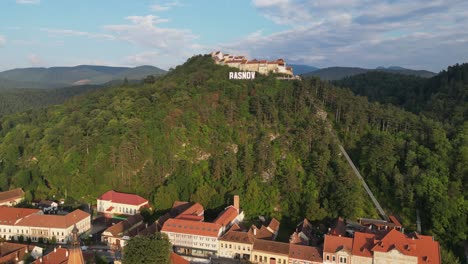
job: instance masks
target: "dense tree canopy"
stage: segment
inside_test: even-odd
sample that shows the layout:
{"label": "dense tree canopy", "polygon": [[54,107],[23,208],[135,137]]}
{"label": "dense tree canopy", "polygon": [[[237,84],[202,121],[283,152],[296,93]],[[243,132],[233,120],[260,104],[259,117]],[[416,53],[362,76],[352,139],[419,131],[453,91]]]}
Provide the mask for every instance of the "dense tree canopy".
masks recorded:
{"label": "dense tree canopy", "polygon": [[156,233],[155,235],[145,236],[137,236],[130,239],[127,244],[124,248],[123,257],[123,264],[133,264],[137,263],[146,264],[170,264],[170,260],[171,244],[166,234],[160,233]]}
{"label": "dense tree canopy", "polygon": [[365,97],[355,96],[352,92],[315,79],[300,81],[281,81],[269,76],[258,76],[255,81],[228,80],[229,67],[214,64],[209,56],[195,56],[160,79],[134,87],[119,87],[95,92],[56,106],[6,116],[0,119],[0,190],[22,186],[30,198],[67,197],[94,203],[96,197],[110,189],[137,193],[150,199],[157,210],[169,209],[175,200],[199,201],[207,208],[223,209],[231,201],[233,193],[241,195],[241,205],[249,219],[261,215],[276,217],[293,226],[303,217],[318,220],[341,216],[353,219],[360,217],[377,217],[376,211],[339,151],[328,121],[321,118],[325,108],[338,135],[379,200],[388,212],[400,215],[407,230],[414,230],[416,210],[420,211],[424,234],[433,234],[445,247],[461,249],[458,244],[466,239],[468,210],[466,200],[468,157],[468,125],[462,115],[456,122],[444,123],[425,115],[407,112],[398,107],[376,102],[369,103]]}

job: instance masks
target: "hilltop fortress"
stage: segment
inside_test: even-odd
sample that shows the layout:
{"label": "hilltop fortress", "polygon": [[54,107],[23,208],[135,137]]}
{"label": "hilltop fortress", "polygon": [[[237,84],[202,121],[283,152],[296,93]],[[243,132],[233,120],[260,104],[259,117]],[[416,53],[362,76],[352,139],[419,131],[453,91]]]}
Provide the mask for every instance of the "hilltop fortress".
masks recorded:
{"label": "hilltop fortress", "polygon": [[252,59],[254,60],[249,60],[244,56],[236,56],[227,54],[223,54],[221,51],[211,52],[211,55],[214,60],[216,64],[225,65],[237,68],[242,71],[259,72],[257,73],[268,75],[270,72],[275,73],[283,74],[287,77],[293,77],[293,71],[292,67],[286,65],[285,61],[282,59],[278,59],[274,61],[260,60]]}

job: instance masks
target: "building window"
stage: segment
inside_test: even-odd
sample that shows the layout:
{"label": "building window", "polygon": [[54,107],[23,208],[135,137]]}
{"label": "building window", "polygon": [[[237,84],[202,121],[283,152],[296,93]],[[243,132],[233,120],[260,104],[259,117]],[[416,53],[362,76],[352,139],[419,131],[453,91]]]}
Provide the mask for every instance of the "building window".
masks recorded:
{"label": "building window", "polygon": [[326,260],[329,261],[330,260],[330,256],[328,255],[326,255]]}
{"label": "building window", "polygon": [[336,260],[335,256],[332,256],[332,261],[335,262]]}
{"label": "building window", "polygon": [[347,258],[345,257],[340,257],[339,259],[339,263],[347,263]]}

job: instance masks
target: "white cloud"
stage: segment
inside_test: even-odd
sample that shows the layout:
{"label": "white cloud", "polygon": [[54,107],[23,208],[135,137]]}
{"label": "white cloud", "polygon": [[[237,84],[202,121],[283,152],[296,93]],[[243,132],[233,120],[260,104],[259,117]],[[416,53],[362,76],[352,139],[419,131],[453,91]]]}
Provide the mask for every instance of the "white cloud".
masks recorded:
{"label": "white cloud", "polygon": [[0,35],[0,46],[2,46],[6,44],[6,38],[4,36]]}
{"label": "white cloud", "polygon": [[118,40],[122,40],[144,48],[150,48],[157,52],[159,52],[172,55],[175,59],[179,61],[193,55],[196,50],[194,45],[198,37],[189,30],[164,27],[158,25],[167,21],[166,19],[162,19],[153,15],[148,15],[146,16],[130,16],[125,18],[131,23],[119,25],[110,25],[104,26],[104,29],[110,31]]}
{"label": "white cloud", "polygon": [[290,0],[253,0],[253,2],[254,6],[259,7],[267,7],[278,6],[287,5],[289,1]]}
{"label": "white cloud", "polygon": [[37,66],[41,64],[42,64],[43,61],[42,60],[38,55],[34,54],[29,54],[27,58],[29,62],[32,66]]}
{"label": "white cloud", "polygon": [[42,0],[16,0],[16,3],[21,4],[40,4],[40,1]]}
{"label": "white cloud", "polygon": [[59,36],[84,36],[90,38],[99,39],[114,40],[115,38],[114,36],[107,34],[103,34],[86,32],[73,30],[67,29],[60,29],[44,28],[39,29],[44,32],[46,32],[52,35]]}
{"label": "white cloud", "polygon": [[153,11],[158,12],[167,11],[174,7],[179,6],[183,6],[177,1],[172,1],[174,2],[170,2],[163,4],[154,4],[150,6],[150,9]]}
{"label": "white cloud", "polygon": [[437,71],[457,62],[468,60],[468,44],[465,40],[468,39],[468,31],[463,29],[468,22],[468,2],[461,0],[415,0],[411,1],[397,0],[392,1],[362,0],[297,0],[283,1],[251,0],[261,14],[275,23],[288,26],[287,30],[267,35],[256,32],[233,42],[217,45],[224,50],[239,51],[257,58],[274,58],[283,57],[294,63],[303,63],[321,67],[341,65],[346,66],[374,67],[382,65],[420,66],[427,69]]}

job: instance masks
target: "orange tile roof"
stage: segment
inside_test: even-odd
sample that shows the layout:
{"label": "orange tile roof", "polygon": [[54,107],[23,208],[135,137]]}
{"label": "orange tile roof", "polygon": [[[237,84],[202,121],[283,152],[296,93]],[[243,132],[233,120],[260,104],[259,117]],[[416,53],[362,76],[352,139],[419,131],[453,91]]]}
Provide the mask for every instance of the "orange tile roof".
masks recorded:
{"label": "orange tile roof", "polygon": [[393,249],[397,249],[401,253],[405,255],[418,257],[418,263],[440,263],[440,250],[439,243],[433,240],[432,236],[424,236],[417,234],[408,237],[404,234],[394,229],[392,229],[388,234],[384,236],[382,240],[378,241],[372,249],[372,251],[377,252],[387,252]]}
{"label": "orange tile roof", "polygon": [[106,229],[104,232],[108,232],[112,234],[112,236],[122,236],[126,234],[126,232],[133,228],[138,224],[142,224],[143,220],[143,218],[140,214],[136,214],[127,218],[127,219],[113,225]]}
{"label": "orange tile roof", "polygon": [[372,258],[373,254],[371,250],[374,245],[374,242],[376,238],[374,234],[355,232],[353,241],[352,250],[352,255],[364,257],[368,257]]}
{"label": "orange tile roof", "polygon": [[277,219],[273,218],[270,222],[268,226],[269,229],[273,230],[274,233],[278,232],[280,224],[280,223]]}
{"label": "orange tile roof", "polygon": [[116,203],[126,204],[133,205],[141,205],[148,204],[148,200],[147,200],[140,196],[134,194],[122,193],[111,190],[102,195],[102,196],[98,198],[98,200],[102,200],[109,201]]}
{"label": "orange tile roof", "polygon": [[343,249],[347,251],[351,252],[352,249],[353,239],[351,238],[339,236],[325,235],[324,246],[324,247],[323,251],[329,253],[334,253]]}
{"label": "orange tile roof", "polygon": [[287,243],[274,241],[258,239],[254,241],[253,250],[255,251],[259,251],[276,255],[282,255],[289,256],[289,244]]}
{"label": "orange tile roof", "polygon": [[34,261],[33,264],[67,264],[68,262],[68,250],[65,248],[56,248],[56,249],[48,254]]}
{"label": "orange tile roof", "polygon": [[0,207],[0,224],[7,225],[11,225],[15,224],[16,221],[24,217],[34,214],[38,214],[38,213],[42,214],[42,211],[37,209],[20,208],[6,207]]}
{"label": "orange tile roof", "polygon": [[174,218],[179,218],[183,216],[181,215],[199,215],[199,216],[204,214],[204,209],[202,205],[198,203],[195,203],[190,206],[190,207],[186,209],[177,216]]}
{"label": "orange tile roof", "polygon": [[24,193],[22,189],[20,188],[15,188],[17,189],[7,190],[9,191],[0,192],[0,203],[8,202],[11,201],[24,197]]}
{"label": "orange tile roof", "polygon": [[344,236],[346,233],[346,226],[343,218],[339,217],[333,221],[332,227],[330,232],[329,233],[330,235],[339,236]]}
{"label": "orange tile roof", "polygon": [[170,257],[171,263],[172,264],[189,264],[190,262],[186,260],[182,257],[178,255],[177,254],[172,252]]}
{"label": "orange tile roof", "polygon": [[78,209],[64,216],[60,215],[46,215],[32,214],[20,220],[16,225],[27,226],[37,227],[56,228],[67,228],[86,218],[90,218],[90,214],[87,213]]}
{"label": "orange tile roof", "polygon": [[233,221],[234,221],[239,214],[238,215],[238,210],[232,206],[229,206],[212,222],[218,224],[219,224],[222,226],[227,226]]}
{"label": "orange tile roof", "polygon": [[197,235],[201,236],[218,237],[220,233],[221,225],[213,223],[205,222],[200,222],[178,219],[168,219],[164,224],[160,232],[169,232],[187,234]]}
{"label": "orange tile roof", "polygon": [[85,264],[85,261],[81,250],[79,246],[78,247],[70,248],[69,250],[69,254],[68,263],[71,264]]}
{"label": "orange tile roof", "polygon": [[16,263],[15,259],[17,258],[21,261],[23,259],[27,252],[27,250],[31,251],[34,247],[35,246],[28,246],[28,245],[12,243],[4,242],[5,243],[0,243],[0,263]]}
{"label": "orange tile roof", "polygon": [[396,225],[398,227],[402,227],[402,225],[394,215],[390,215],[389,217],[390,221]]}
{"label": "orange tile roof", "polygon": [[179,219],[180,219],[192,221],[196,221],[200,222],[204,220],[204,216],[203,215],[201,216],[195,215],[183,214],[185,215],[180,215],[176,218]]}
{"label": "orange tile roof", "polygon": [[322,258],[322,254],[320,249],[316,247],[307,246],[303,245],[290,244],[289,253],[289,258],[292,259],[304,260],[318,262],[322,263],[323,259]]}
{"label": "orange tile roof", "polygon": [[224,241],[240,243],[249,244],[253,244],[255,240],[254,235],[250,232],[245,232],[241,231],[239,226],[235,223],[229,230],[226,234],[219,238],[220,241]]}

